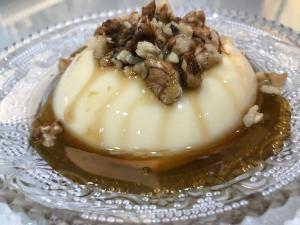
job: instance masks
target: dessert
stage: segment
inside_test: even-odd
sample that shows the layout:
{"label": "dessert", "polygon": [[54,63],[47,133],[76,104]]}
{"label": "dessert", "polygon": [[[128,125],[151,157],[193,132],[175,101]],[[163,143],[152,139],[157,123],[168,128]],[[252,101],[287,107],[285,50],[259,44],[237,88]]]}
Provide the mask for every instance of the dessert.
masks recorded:
{"label": "dessert", "polygon": [[[153,1],[143,8],[140,16],[136,11],[125,17],[107,20],[96,30],[93,38],[82,48],[74,53],[70,58],[60,60],[59,66],[62,73],[61,77],[50,96],[46,105],[38,117],[33,139],[40,147],[42,155],[46,156],[47,148],[56,152],[61,151],[70,164],[89,174],[144,184],[153,187],[158,183],[157,173],[169,174],[173,170],[178,174],[189,163],[218,153],[224,155],[232,149],[241,150],[247,137],[251,142],[249,134],[254,130],[269,138],[280,134],[281,145],[289,132],[289,109],[284,98],[280,97],[280,90],[286,79],[286,74],[255,72],[243,53],[237,49],[229,38],[222,36],[205,24],[205,14],[202,10],[190,12],[181,18],[174,16],[168,4],[158,5]],[[254,144],[263,145],[264,139],[257,138]],[[146,172],[148,178],[143,181],[142,177]],[[281,128],[275,128],[279,123]],[[272,102],[266,103],[266,99]]]}

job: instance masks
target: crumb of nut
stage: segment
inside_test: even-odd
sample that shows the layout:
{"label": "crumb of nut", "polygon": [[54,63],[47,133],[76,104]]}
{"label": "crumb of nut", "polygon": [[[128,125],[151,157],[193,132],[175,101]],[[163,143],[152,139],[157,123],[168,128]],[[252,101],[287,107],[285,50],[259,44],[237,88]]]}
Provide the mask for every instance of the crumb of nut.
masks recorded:
{"label": "crumb of nut", "polygon": [[263,93],[270,94],[275,94],[279,95],[280,93],[280,89],[277,87],[270,85],[263,85],[260,87],[260,91]]}
{"label": "crumb of nut", "polygon": [[179,58],[177,54],[173,52],[171,52],[166,58],[166,60],[172,63],[179,63]]}
{"label": "crumb of nut", "polygon": [[72,61],[71,59],[61,58],[59,60],[58,66],[60,74],[61,73],[65,72],[68,67],[71,63]]}
{"label": "crumb of nut", "polygon": [[286,83],[287,77],[288,76],[287,73],[283,73],[265,72],[257,72],[256,75],[257,80],[262,84],[268,84],[278,88],[282,87]]}
{"label": "crumb of nut", "polygon": [[126,50],[122,50],[117,56],[116,58],[124,63],[129,64],[135,64],[141,61],[141,59],[140,58],[133,55],[130,51]]}
{"label": "crumb of nut", "polygon": [[246,128],[247,127],[251,127],[251,126],[260,122],[263,120],[263,113],[260,113],[258,112],[259,108],[257,105],[255,105],[250,108],[249,109],[247,113],[243,118],[243,122]]}
{"label": "crumb of nut", "polygon": [[178,28],[180,31],[180,33],[186,35],[188,37],[192,37],[193,33],[193,30],[191,26],[183,22],[181,22],[178,24]]}
{"label": "crumb of nut", "polygon": [[160,52],[160,49],[156,46],[151,43],[146,41],[141,41],[143,42],[138,42],[136,52],[137,55],[143,58],[147,58],[149,56],[158,56]]}
{"label": "crumb of nut", "polygon": [[42,141],[42,145],[46,147],[51,147],[55,145],[56,135],[57,135],[62,132],[63,132],[63,128],[62,127],[58,122],[55,122],[49,125],[45,125],[40,127],[35,131],[35,135],[40,137]]}

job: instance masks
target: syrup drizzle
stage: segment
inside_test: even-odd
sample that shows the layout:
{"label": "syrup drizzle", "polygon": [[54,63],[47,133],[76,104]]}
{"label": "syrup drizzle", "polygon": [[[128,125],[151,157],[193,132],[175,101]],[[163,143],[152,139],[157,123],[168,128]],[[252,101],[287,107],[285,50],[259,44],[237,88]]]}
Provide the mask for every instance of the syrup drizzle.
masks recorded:
{"label": "syrup drizzle", "polygon": [[[266,158],[277,153],[282,146],[284,141],[290,134],[290,110],[288,102],[282,96],[263,94],[260,99],[261,110],[264,114],[264,121],[247,129],[240,130],[236,133],[234,138],[228,139],[206,151],[210,154],[204,157],[197,155],[197,151],[176,157],[171,157],[168,159],[170,163],[179,159],[192,158],[193,160],[185,165],[165,172],[156,172],[146,169],[138,169],[128,165],[139,165],[143,164],[143,160],[128,160],[115,157],[109,157],[96,153],[92,153],[76,144],[76,141],[69,142],[62,134],[57,137],[56,146],[49,148],[45,148],[37,141],[32,138],[32,144],[39,153],[54,169],[73,180],[81,183],[92,182],[104,188],[112,190],[128,191],[135,193],[166,193],[175,192],[180,189],[190,187],[218,185],[235,177],[263,163]],[[51,100],[49,100],[38,118],[36,125],[46,123],[54,120],[52,110]],[[128,110],[135,108],[134,103]],[[97,123],[97,130],[102,126]],[[153,161],[154,164],[160,161]],[[124,127],[128,127],[125,122]],[[163,126],[167,126],[166,122]]]}

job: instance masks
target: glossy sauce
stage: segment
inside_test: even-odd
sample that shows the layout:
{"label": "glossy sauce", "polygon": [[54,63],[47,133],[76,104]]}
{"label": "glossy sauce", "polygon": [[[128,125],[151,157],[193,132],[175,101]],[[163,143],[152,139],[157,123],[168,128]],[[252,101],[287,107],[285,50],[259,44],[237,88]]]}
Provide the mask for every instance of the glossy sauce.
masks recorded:
{"label": "glossy sauce", "polygon": [[[128,160],[112,157],[90,152],[75,141],[66,141],[66,134],[62,134],[58,136],[55,146],[50,148],[43,147],[38,140],[32,139],[32,144],[39,153],[53,168],[63,175],[79,183],[86,183],[90,182],[100,186],[103,188],[116,191],[129,191],[132,193],[146,193],[151,194],[159,192],[167,193],[190,187],[207,186],[221,184],[247,171],[260,164],[268,157],[277,153],[281,149],[283,142],[290,134],[290,110],[288,102],[282,96],[264,94],[259,97],[258,102],[264,115],[264,121],[247,129],[241,129],[218,145],[206,150],[211,155],[203,156],[197,155],[197,151],[190,152],[186,154],[164,158],[171,164],[181,159],[190,162],[182,166],[163,172],[155,172],[148,169],[149,168],[139,169],[128,165],[143,165],[143,160]],[[41,111],[34,126],[36,126],[54,121],[50,97],[47,103],[43,106]],[[162,123],[167,127],[167,117]],[[99,124],[96,124],[94,129],[98,129]],[[104,106],[101,106],[99,109],[100,112]],[[205,124],[200,125],[205,129]],[[152,163],[160,163],[157,160]],[[135,108],[133,104],[130,108]],[[126,128],[126,123],[122,125]]]}

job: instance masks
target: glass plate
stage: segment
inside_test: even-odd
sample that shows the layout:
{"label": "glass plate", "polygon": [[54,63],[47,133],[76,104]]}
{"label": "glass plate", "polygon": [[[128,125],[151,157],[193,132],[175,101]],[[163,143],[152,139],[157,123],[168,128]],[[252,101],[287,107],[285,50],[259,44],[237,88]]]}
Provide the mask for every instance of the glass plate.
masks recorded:
{"label": "glass plate", "polygon": [[[51,224],[58,224],[62,220],[66,224],[133,223],[179,223],[183,224],[206,223],[212,224],[221,222],[238,223],[247,215],[259,215],[265,212],[269,206],[277,206],[283,204],[291,194],[298,192],[300,172],[300,117],[299,113],[300,109],[300,35],[277,23],[240,12],[223,10],[216,11],[206,10],[208,23],[220,32],[232,38],[237,46],[243,50],[256,69],[265,71],[288,72],[289,76],[287,83],[283,90],[283,94],[288,100],[292,108],[291,137],[286,141],[282,150],[276,155],[269,158],[260,166],[249,171],[222,185],[181,190],[178,194],[168,194],[156,196],[150,196],[139,194],[131,194],[104,190],[89,184],[83,185],[76,184],[54,171],[29,145],[30,125],[36,113],[45,91],[58,74],[57,61],[61,56],[66,56],[83,44],[85,40],[91,37],[96,26],[106,18],[125,13],[130,13],[131,9],[124,11],[114,11],[86,16],[62,23],[34,34],[0,53],[0,174],[0,199],[7,202],[14,210],[24,210],[29,216]],[[187,8],[175,8],[175,13],[181,15],[197,7],[191,6]]]}

